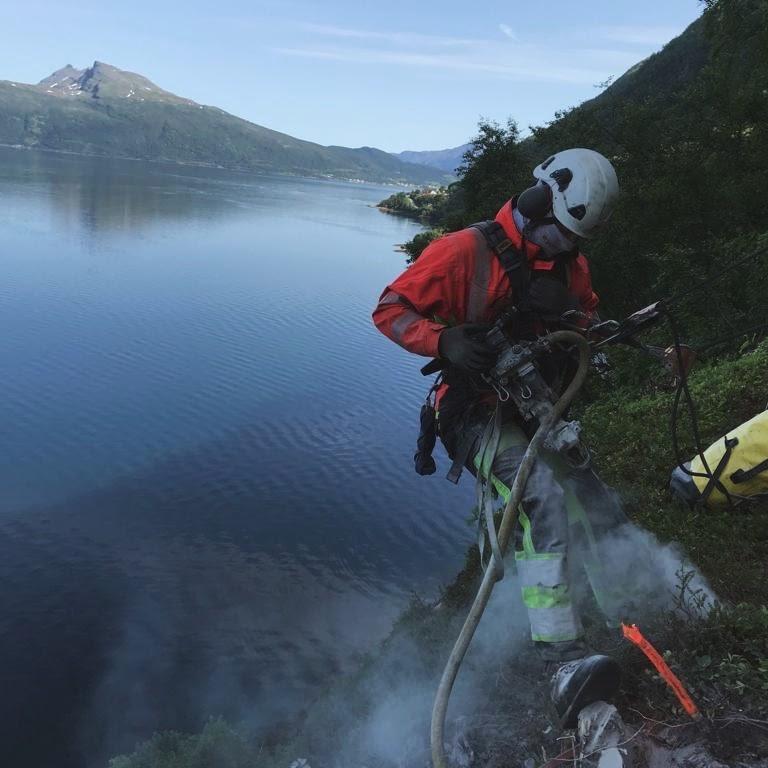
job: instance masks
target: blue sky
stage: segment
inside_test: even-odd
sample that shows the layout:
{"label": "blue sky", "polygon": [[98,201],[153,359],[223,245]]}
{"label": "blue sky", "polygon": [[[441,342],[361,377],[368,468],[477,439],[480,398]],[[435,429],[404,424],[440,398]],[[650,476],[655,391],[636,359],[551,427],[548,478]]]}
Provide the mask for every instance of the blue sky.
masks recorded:
{"label": "blue sky", "polygon": [[327,0],[323,2],[256,0],[132,0],[128,3],[32,0],[6,0],[0,32],[0,79],[34,83],[67,62],[82,68],[96,59],[146,75],[161,87],[200,102],[214,105],[270,128],[324,144],[376,146],[389,151],[446,148],[468,141],[481,117],[503,121],[513,116],[523,128],[550,120],[556,110],[577,104],[599,93],[594,85],[619,75],[678,34],[702,12],[699,0],[647,0],[637,3],[598,0],[533,2],[400,0]]}

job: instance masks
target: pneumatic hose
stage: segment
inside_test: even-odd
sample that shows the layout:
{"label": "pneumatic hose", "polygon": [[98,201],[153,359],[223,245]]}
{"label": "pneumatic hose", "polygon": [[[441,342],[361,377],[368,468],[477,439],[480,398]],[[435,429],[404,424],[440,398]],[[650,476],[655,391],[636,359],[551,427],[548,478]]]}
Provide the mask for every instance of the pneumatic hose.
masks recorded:
{"label": "pneumatic hose", "polygon": [[[572,401],[586,379],[590,356],[589,344],[583,336],[573,331],[556,331],[541,339],[546,342],[565,344],[578,348],[579,356],[578,368],[574,377],[566,389],[540,424],[529,444],[518,469],[503,514],[498,533],[498,540],[502,556],[506,551],[514,526],[517,509],[522,499],[529,476],[542,446],[551,429]],[[450,695],[461,664],[486,607],[497,579],[495,567],[488,567],[469,612],[444,669],[434,702],[431,725],[431,749],[434,768],[448,768],[444,745],[444,726]]]}

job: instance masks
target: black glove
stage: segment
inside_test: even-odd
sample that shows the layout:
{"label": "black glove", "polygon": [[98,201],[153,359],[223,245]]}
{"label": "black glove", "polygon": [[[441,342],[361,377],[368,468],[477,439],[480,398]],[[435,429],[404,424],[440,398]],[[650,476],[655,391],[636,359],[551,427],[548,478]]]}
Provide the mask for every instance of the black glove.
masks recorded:
{"label": "black glove", "polygon": [[489,325],[470,323],[447,328],[442,331],[439,337],[438,346],[439,355],[457,367],[469,371],[485,371],[492,367],[498,354],[484,338],[489,330]]}
{"label": "black glove", "polygon": [[581,308],[578,299],[568,292],[567,287],[557,278],[545,275],[532,281],[529,290],[529,297],[530,307],[537,312],[546,320],[557,320],[567,311]]}

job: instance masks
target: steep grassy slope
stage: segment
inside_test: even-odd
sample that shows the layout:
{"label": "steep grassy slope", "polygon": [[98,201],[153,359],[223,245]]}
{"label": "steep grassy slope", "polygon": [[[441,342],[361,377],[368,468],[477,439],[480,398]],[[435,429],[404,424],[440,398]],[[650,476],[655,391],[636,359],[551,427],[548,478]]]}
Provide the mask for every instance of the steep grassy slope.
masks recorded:
{"label": "steep grassy slope", "polygon": [[757,234],[768,229],[768,77],[768,4],[760,0],[708,0],[705,14],[659,52],[634,67],[598,97],[563,113],[521,143],[514,121],[509,128],[483,124],[471,150],[473,156],[462,179],[452,187],[442,220],[430,221],[433,227],[451,230],[493,215],[511,195],[531,184],[531,168],[552,153],[567,147],[592,147],[609,157],[616,167],[622,193],[613,216],[599,236],[583,245],[591,264],[603,315],[621,317],[652,301],[680,293],[694,282],[705,284],[715,280],[718,285],[679,308],[685,337],[696,342],[768,320],[765,257],[731,270],[735,259],[757,249]]}

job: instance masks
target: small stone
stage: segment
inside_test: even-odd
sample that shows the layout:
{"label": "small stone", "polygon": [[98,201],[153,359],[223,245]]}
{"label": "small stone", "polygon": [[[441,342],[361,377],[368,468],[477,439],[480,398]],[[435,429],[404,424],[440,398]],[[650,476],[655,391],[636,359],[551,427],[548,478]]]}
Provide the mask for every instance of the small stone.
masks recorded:
{"label": "small stone", "polygon": [[601,768],[629,768],[630,762],[627,750],[619,748],[625,738],[625,726],[617,710],[614,706],[601,701],[597,701],[583,709],[579,714],[578,731],[582,754],[597,757],[597,765]]}

